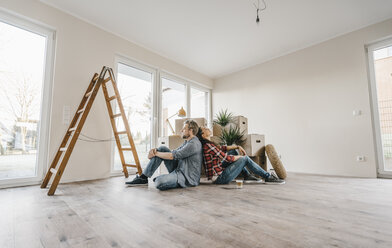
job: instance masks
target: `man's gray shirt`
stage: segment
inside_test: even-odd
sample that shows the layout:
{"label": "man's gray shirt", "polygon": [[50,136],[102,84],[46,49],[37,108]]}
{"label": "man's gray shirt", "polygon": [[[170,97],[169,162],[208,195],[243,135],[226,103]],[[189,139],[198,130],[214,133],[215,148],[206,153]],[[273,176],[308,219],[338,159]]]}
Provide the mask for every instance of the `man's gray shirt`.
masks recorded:
{"label": "man's gray shirt", "polygon": [[172,151],[173,159],[178,160],[178,165],[176,169],[178,176],[178,184],[182,187],[195,186],[199,185],[200,179],[202,161],[203,161],[202,151],[202,147],[201,143],[197,137],[194,137],[188,141],[186,140],[181,146],[176,149]]}

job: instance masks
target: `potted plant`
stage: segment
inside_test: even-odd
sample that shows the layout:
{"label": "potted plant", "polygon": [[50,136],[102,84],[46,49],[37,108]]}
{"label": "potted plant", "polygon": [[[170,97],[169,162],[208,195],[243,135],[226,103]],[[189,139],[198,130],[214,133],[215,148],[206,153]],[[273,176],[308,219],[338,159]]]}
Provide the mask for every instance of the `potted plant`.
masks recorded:
{"label": "potted plant", "polygon": [[236,126],[232,126],[232,125],[227,129],[222,129],[222,133],[220,136],[221,141],[227,145],[234,145],[232,144],[238,145],[242,145],[245,143],[244,134],[245,133],[241,133],[239,128]]}
{"label": "potted plant", "polygon": [[224,110],[220,110],[215,116],[215,118],[213,122],[213,135],[215,136],[219,136],[219,138],[222,134],[222,129],[232,122],[233,118],[233,114],[226,109]]}

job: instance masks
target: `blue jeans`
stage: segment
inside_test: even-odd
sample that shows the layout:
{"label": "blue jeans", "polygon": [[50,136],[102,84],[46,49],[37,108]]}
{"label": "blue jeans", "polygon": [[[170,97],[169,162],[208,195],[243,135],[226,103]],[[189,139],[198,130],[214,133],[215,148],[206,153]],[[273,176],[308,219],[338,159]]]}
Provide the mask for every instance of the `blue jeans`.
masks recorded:
{"label": "blue jeans", "polygon": [[[175,188],[179,188],[180,186],[178,183],[178,175],[176,169],[178,165],[178,160],[167,160],[157,157],[153,157],[149,162],[145,169],[144,168],[143,174],[148,177],[151,177],[163,161],[169,173],[170,174],[161,175],[155,178],[155,183],[156,187],[160,190],[166,190]],[[168,148],[164,146],[160,146],[157,150],[157,151],[162,152],[169,152],[172,151]]]}
{"label": "blue jeans", "polygon": [[[241,174],[245,177],[249,176],[251,175],[249,171],[248,171],[246,167],[245,166],[241,172]],[[227,154],[232,155],[238,155],[240,154],[236,151],[238,150],[231,150],[227,152]],[[227,162],[223,162],[222,165],[225,168],[231,164]]]}
{"label": "blue jeans", "polygon": [[265,171],[248,156],[243,156],[236,161],[227,166],[221,174],[216,180],[215,183],[218,184],[227,184],[230,182],[239,175],[245,166],[251,171],[255,174],[260,176],[264,178],[268,178],[271,174]]}

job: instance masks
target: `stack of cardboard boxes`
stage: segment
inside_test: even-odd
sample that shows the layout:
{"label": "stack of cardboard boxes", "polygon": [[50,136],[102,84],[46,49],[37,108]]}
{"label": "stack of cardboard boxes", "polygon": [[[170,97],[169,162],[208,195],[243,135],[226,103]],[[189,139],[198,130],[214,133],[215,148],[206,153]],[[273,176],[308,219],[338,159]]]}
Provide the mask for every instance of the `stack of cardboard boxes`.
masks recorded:
{"label": "stack of cardboard boxes", "polygon": [[243,147],[249,157],[265,170],[267,170],[267,164],[265,152],[265,136],[260,134],[248,134],[248,119],[243,116],[234,116],[231,123],[224,127],[217,124],[213,124],[213,135],[212,140],[217,143],[221,143],[220,137],[223,129],[229,129],[233,124],[239,128],[240,133],[243,133],[245,138],[245,143]]}

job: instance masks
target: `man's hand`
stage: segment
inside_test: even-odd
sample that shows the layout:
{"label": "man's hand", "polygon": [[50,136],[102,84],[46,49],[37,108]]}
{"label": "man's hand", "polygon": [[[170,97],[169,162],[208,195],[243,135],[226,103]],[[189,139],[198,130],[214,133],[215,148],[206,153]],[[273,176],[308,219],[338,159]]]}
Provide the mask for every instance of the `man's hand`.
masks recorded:
{"label": "man's hand", "polygon": [[151,159],[156,156],[157,149],[155,148],[150,150],[148,155],[148,159]]}
{"label": "man's hand", "polygon": [[247,155],[246,152],[242,146],[238,146],[238,147],[240,154],[240,155],[244,156]]}

